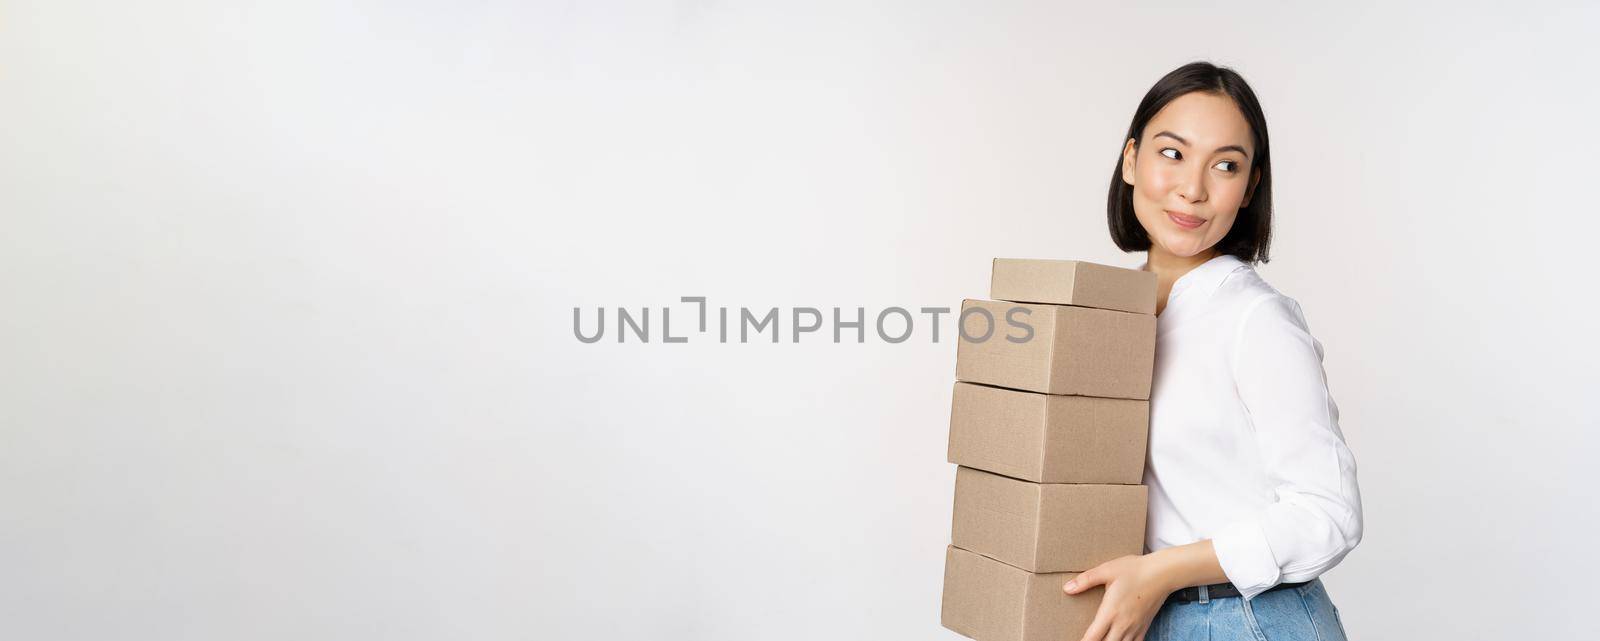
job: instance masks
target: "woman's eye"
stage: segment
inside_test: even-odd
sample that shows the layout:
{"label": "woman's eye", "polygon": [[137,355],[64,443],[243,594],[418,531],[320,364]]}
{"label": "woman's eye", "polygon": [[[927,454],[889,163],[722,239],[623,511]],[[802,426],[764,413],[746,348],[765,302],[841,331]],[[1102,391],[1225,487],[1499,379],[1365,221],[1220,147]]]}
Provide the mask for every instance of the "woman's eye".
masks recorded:
{"label": "woman's eye", "polygon": [[1225,160],[1218,163],[1217,167],[1222,170],[1231,173],[1236,170],[1237,164],[1233,161],[1229,160]]}
{"label": "woman's eye", "polygon": [[1181,155],[1178,150],[1171,148],[1164,148],[1159,151],[1159,153],[1164,156],[1176,160],[1181,159]]}

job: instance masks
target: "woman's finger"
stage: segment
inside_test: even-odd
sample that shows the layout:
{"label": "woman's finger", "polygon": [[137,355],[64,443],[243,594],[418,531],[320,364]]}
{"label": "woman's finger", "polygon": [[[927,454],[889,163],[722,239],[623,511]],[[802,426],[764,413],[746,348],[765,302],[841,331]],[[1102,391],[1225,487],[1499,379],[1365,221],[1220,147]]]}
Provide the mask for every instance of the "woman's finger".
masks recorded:
{"label": "woman's finger", "polygon": [[1106,609],[1103,606],[1097,613],[1095,618],[1080,641],[1106,641],[1107,637],[1107,632],[1111,624],[1111,617]]}
{"label": "woman's finger", "polygon": [[1080,574],[1065,584],[1063,590],[1068,594],[1076,594],[1095,586],[1105,583],[1104,572],[1100,570],[1100,565],[1096,567]]}

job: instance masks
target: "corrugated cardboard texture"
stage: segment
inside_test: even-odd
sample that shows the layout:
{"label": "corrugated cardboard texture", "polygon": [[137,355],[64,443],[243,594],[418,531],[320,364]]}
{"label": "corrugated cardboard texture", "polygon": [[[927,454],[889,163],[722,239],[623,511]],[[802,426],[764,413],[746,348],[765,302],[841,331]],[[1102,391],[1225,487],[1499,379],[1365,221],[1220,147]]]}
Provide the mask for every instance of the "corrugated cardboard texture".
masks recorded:
{"label": "corrugated cardboard texture", "polygon": [[1147,314],[1155,314],[1157,293],[1157,280],[1154,273],[1108,266],[1081,261],[996,258],[993,263],[991,283],[991,297],[997,300],[1047,304],[1070,305]]}
{"label": "corrugated cardboard texture", "polygon": [[1139,484],[1142,480],[1148,436],[1148,401],[1077,396],[1056,396],[957,382],[953,390],[948,457],[951,463],[1041,483]]}
{"label": "corrugated cardboard texture", "polygon": [[1077,595],[1066,595],[1061,588],[1076,573],[1034,574],[950,545],[947,550],[941,618],[943,626],[962,635],[981,641],[1071,641],[1080,638],[1092,622],[1103,596],[1104,588],[1096,587]]}
{"label": "corrugated cardboard texture", "polygon": [[952,530],[953,545],[1035,573],[1084,571],[1106,561],[1143,551],[1148,493],[1144,485],[1058,484],[1038,484],[960,466],[957,473]]}
{"label": "corrugated cardboard texture", "polygon": [[[977,338],[988,335],[988,339],[977,343],[958,336],[957,380],[1044,393],[1148,400],[1152,380],[1157,323],[1154,315],[1056,305],[1036,305],[1008,302],[966,300],[962,308],[984,307],[994,320],[992,330],[979,312],[964,317],[965,335]],[[1014,308],[1026,309],[1013,318],[1033,328],[1033,336],[1024,342],[1013,342],[1007,337],[1023,338],[1027,332],[1008,325],[1008,313]]]}

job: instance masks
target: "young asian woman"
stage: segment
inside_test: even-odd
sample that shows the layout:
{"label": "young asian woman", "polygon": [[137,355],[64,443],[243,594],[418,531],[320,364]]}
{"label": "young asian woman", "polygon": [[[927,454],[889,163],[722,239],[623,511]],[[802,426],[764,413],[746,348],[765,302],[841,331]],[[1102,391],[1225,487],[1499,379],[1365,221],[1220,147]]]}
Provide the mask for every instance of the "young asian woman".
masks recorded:
{"label": "young asian woman", "polygon": [[1340,641],[1346,635],[1320,575],[1338,564],[1361,540],[1363,524],[1355,461],[1342,433],[1322,363],[1324,351],[1298,302],[1267,283],[1252,265],[1267,262],[1272,220],[1270,148],[1264,114],[1254,93],[1238,72],[1199,61],[1173,70],[1153,86],[1136,109],[1108,193],[1108,222],[1112,238],[1122,250],[1148,252],[1142,269],[1156,273],[1158,284],[1156,367],[1150,401],[1150,438],[1145,478],[1150,500],[1145,554],[1109,560],[1064,585],[1069,595],[1105,585],[1101,607],[1082,641],[1187,640]]}

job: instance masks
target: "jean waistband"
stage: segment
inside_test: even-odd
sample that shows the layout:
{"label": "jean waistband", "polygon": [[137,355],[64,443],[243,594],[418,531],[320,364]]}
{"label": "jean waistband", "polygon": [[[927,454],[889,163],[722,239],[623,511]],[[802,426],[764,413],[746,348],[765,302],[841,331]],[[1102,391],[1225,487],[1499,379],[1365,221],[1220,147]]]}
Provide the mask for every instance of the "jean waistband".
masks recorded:
{"label": "jean waistband", "polygon": [[[1206,601],[1210,599],[1221,598],[1240,597],[1242,593],[1230,582],[1188,587],[1175,591],[1168,595],[1167,601],[1183,602]],[[1312,581],[1305,582],[1279,583],[1264,591],[1269,592],[1284,589],[1300,587],[1308,584]]]}

